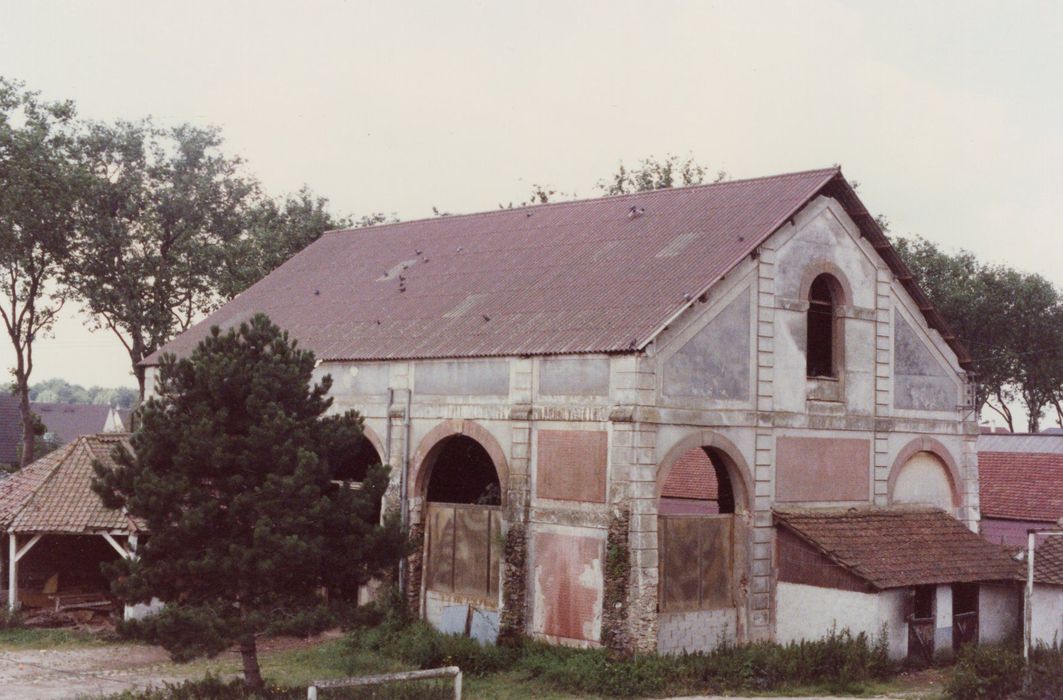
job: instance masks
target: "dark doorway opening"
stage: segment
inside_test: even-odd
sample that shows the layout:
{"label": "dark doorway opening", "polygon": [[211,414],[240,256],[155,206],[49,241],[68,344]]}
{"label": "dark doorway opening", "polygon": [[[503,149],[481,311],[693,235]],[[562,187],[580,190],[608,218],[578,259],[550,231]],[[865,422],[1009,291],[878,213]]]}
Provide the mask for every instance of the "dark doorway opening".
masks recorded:
{"label": "dark doorway opening", "polygon": [[487,505],[501,505],[500,483],[494,463],[484,448],[475,440],[463,435],[457,435],[446,439],[438,448],[439,452],[432,463],[426,497],[429,502]]}

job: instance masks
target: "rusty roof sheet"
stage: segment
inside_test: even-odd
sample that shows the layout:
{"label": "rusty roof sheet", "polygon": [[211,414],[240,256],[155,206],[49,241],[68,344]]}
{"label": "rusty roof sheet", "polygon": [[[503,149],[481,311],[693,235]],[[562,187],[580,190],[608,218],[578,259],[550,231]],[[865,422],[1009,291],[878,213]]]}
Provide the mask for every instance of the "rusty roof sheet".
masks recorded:
{"label": "rusty roof sheet", "polygon": [[988,542],[942,510],[919,506],[892,506],[840,509],[776,509],[775,521],[815,547],[833,561],[880,589],[933,584],[1022,580],[1023,565],[1014,560],[1005,548]]}
{"label": "rusty roof sheet", "polygon": [[91,488],[94,460],[113,465],[111,451],[118,443],[129,447],[128,435],[114,433],[80,436],[76,441],[62,447],[22,469],[0,484],[0,527],[20,533],[65,533],[74,534],[104,531],[129,531],[133,525],[122,511],[106,508]]}
{"label": "rusty roof sheet", "polygon": [[1048,452],[1044,453],[1011,451],[1007,452],[980,451],[978,455],[979,465],[980,507],[983,517],[1054,522],[1063,516],[1063,453]]}
{"label": "rusty roof sheet", "polygon": [[1047,537],[1039,541],[1035,548],[1034,561],[1034,574],[1036,582],[1056,585],[1063,585],[1063,536],[1056,535]]}
{"label": "rusty roof sheet", "polygon": [[[225,330],[262,311],[324,361],[631,352],[647,344],[672,317],[687,307],[820,192],[836,197],[850,210],[861,229],[909,285],[915,285],[884,237],[836,167],[754,179],[415,221],[328,233],[143,362],[156,365],[161,351],[187,355],[215,324]],[[924,296],[919,304],[933,312]]]}

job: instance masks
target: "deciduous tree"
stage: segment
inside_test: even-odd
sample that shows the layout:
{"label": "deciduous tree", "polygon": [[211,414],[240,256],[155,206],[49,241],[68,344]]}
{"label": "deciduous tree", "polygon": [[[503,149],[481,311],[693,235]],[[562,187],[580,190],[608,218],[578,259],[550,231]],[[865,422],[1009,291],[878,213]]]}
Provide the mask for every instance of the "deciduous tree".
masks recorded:
{"label": "deciduous tree", "polygon": [[37,93],[27,90],[23,84],[0,78],[0,317],[15,354],[14,383],[20,406],[22,433],[21,464],[26,465],[34,459],[35,424],[29,401],[29,381],[34,368],[34,341],[51,329],[64,301],[62,290],[57,283],[63,261],[68,254],[74,226],[78,172],[74,155],[76,147],[73,120],[76,113],[71,102],[43,102]]}
{"label": "deciduous tree", "polygon": [[253,284],[317,239],[326,231],[341,228],[368,226],[395,221],[394,217],[377,212],[355,220],[350,217],[333,215],[330,210],[328,199],[315,194],[305,186],[298,192],[279,199],[265,197],[258,200],[248,211],[244,231],[230,246],[226,266],[219,279],[219,293],[228,300]]}
{"label": "deciduous tree", "polygon": [[68,285],[90,314],[96,327],[111,329],[126,348],[143,399],[145,372],[140,362],[176,334],[184,330],[219,303],[218,287],[227,262],[228,248],[240,235],[258,187],[255,181],[241,172],[241,160],[223,154],[220,132],[186,125],[164,129],[147,120],[138,122],[96,123],[88,125],[82,141],[83,160],[93,175],[84,190],[77,245],[68,259]]}
{"label": "deciduous tree", "polygon": [[275,619],[321,606],[321,588],[352,598],[359,586],[397,562],[407,544],[395,521],[379,524],[379,504],[387,482],[387,469],[373,466],[359,489],[333,481],[332,473],[342,472],[361,438],[361,419],[353,412],[326,417],[330,378],[311,384],[316,359],[262,315],[223,333],[215,327],[186,360],[164,355],[159,368],[158,395],[148,399],[142,411],[142,428],[132,436],[133,454],[118,449],[113,470],[97,463],[94,487],[108,506],[125,508],[131,516],[144,520],[149,534],[136,559],[122,563],[114,573],[114,590],[130,603],[158,598],[168,604],[155,625],[162,642],[179,660],[218,652],[232,643],[240,643],[246,683],[254,689],[262,685],[255,640]]}

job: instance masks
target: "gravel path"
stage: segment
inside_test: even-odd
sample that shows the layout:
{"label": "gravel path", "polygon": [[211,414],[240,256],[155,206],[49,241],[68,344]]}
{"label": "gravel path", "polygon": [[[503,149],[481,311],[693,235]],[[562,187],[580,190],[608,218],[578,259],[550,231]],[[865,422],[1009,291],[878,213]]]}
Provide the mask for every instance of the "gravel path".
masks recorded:
{"label": "gravel path", "polygon": [[0,651],[0,698],[26,700],[62,700],[87,696],[104,695],[172,680],[179,680],[178,667],[171,663],[166,652],[158,647],[131,645],[49,650],[18,650]]}

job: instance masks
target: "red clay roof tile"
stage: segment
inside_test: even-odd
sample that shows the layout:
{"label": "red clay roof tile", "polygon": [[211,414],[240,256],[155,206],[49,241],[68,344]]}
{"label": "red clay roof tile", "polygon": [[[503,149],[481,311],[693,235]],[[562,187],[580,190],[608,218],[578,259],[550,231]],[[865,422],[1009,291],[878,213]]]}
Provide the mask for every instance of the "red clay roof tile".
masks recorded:
{"label": "red clay roof tile", "polygon": [[983,517],[1054,522],[1063,516],[1063,454],[1050,453],[999,452],[979,451],[980,506]]}
{"label": "red clay roof tile", "polygon": [[1003,547],[988,542],[942,510],[919,506],[891,506],[841,509],[779,509],[775,511],[775,521],[814,546],[833,561],[880,589],[932,584],[1022,580],[1023,568]]}

